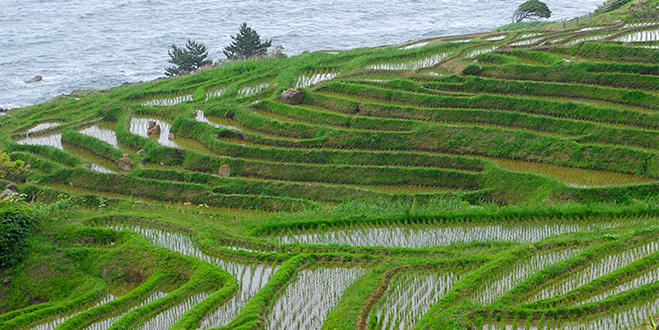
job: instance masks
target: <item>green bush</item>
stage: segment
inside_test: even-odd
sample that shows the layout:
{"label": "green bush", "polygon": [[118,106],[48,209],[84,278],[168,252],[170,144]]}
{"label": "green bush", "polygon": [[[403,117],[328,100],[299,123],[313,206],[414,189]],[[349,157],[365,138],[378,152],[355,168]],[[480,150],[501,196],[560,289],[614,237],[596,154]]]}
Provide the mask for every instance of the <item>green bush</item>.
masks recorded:
{"label": "green bush", "polygon": [[24,205],[20,202],[1,201],[0,204],[0,268],[9,267],[19,262],[24,258],[29,246],[29,237],[33,232],[39,221],[39,217],[32,208]]}

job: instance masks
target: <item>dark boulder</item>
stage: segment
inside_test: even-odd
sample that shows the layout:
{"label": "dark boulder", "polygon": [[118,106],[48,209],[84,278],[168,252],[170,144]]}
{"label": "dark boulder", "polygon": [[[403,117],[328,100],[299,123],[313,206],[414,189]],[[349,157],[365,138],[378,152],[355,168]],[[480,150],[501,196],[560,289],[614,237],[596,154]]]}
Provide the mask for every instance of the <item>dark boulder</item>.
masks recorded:
{"label": "dark boulder", "polygon": [[147,134],[156,134],[156,135],[161,133],[161,129],[159,124],[155,124],[157,123],[154,121],[149,121],[147,132]]}
{"label": "dark boulder", "polygon": [[221,166],[218,173],[220,176],[224,176],[227,177],[231,175],[231,170],[230,166],[225,164]]}
{"label": "dark boulder", "polygon": [[283,92],[282,93],[282,97],[283,101],[287,104],[293,105],[297,105],[301,103],[303,99],[304,95],[304,94],[301,90],[293,89],[289,89]]}
{"label": "dark boulder", "polygon": [[0,200],[2,200],[12,195],[18,195],[18,192],[17,187],[15,184],[11,183],[6,185],[6,189],[1,193],[0,194]]}
{"label": "dark boulder", "polygon": [[124,154],[123,157],[118,160],[118,166],[121,170],[126,171],[130,171],[133,169],[134,161],[127,155],[129,154]]}

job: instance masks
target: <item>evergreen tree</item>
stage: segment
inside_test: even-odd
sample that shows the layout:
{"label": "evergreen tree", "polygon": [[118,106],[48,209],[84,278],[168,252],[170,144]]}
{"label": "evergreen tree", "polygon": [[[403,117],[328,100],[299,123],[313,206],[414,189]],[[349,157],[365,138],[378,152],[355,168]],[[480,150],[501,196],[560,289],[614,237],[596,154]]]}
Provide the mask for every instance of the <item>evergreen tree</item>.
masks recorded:
{"label": "evergreen tree", "polygon": [[513,15],[513,23],[518,23],[527,18],[548,18],[551,16],[551,12],[546,4],[537,0],[528,0],[519,6]]}
{"label": "evergreen tree", "polygon": [[231,60],[240,59],[244,59],[254,57],[265,56],[269,47],[271,46],[271,40],[262,43],[259,34],[254,30],[247,26],[247,23],[243,23],[240,28],[239,34],[232,36],[233,42],[228,46],[223,51],[227,58]]}
{"label": "evergreen tree", "polygon": [[185,48],[179,48],[174,44],[172,44],[172,49],[167,52],[171,59],[167,62],[174,64],[175,66],[165,68],[167,76],[179,76],[190,73],[206,65],[212,64],[212,61],[207,59],[208,55],[208,51],[205,45],[192,40],[188,40]]}

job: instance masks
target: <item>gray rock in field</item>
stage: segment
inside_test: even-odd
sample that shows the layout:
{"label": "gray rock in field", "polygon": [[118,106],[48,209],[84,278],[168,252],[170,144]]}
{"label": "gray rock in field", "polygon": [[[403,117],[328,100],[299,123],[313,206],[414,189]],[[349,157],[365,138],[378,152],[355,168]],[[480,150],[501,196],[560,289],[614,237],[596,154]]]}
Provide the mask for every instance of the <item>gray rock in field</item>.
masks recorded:
{"label": "gray rock in field", "polygon": [[227,177],[231,175],[231,170],[230,166],[225,164],[221,166],[218,173],[220,176],[224,176]]}
{"label": "gray rock in field", "polygon": [[133,168],[134,162],[130,157],[129,159],[128,154],[124,154],[123,157],[118,160],[118,166],[121,170],[126,171],[131,171]]}
{"label": "gray rock in field", "polygon": [[170,140],[174,140],[175,138],[175,134],[170,132],[168,136],[169,141]]}
{"label": "gray rock in field", "polygon": [[282,98],[285,103],[292,105],[297,105],[301,103],[303,99],[304,95],[304,94],[301,90],[293,89],[289,89],[283,92],[282,93]]}
{"label": "gray rock in field", "polygon": [[29,83],[34,83],[39,82],[43,80],[43,77],[41,75],[37,75],[32,78],[24,82]]}
{"label": "gray rock in field", "polygon": [[155,124],[154,126],[150,126],[148,130],[147,129],[147,134],[156,134],[156,135],[161,133],[161,129],[159,124]]}
{"label": "gray rock in field", "polygon": [[0,200],[2,200],[12,195],[18,195],[17,185],[11,183],[6,185],[6,189],[1,193],[0,194]]}

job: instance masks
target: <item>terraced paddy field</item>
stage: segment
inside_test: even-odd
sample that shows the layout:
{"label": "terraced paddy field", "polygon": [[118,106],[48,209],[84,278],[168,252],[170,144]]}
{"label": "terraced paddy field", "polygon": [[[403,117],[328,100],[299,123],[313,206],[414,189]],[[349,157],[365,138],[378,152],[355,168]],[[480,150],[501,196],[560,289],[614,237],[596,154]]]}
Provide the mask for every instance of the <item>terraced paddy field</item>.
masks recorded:
{"label": "terraced paddy field", "polygon": [[[378,48],[308,53],[293,57],[230,62],[183,77],[59,97],[42,104],[10,111],[0,122],[2,184],[16,184],[18,193],[0,202],[0,329],[643,329],[649,329],[652,316],[659,314],[659,39],[659,18],[635,19],[626,4],[614,12],[594,14],[590,20],[545,26],[536,30],[519,30],[427,39]],[[304,96],[296,105],[283,102],[281,92],[296,87]]]}

